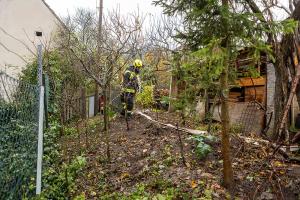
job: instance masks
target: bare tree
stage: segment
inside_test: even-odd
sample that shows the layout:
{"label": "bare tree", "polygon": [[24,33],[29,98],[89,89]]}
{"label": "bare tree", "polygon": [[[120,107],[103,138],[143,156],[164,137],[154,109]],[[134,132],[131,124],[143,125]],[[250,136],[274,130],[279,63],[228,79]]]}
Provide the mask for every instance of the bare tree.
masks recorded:
{"label": "bare tree", "polygon": [[[164,65],[167,70],[173,69],[175,71],[180,65],[180,59],[178,59],[178,52],[182,51],[184,46],[181,41],[177,41],[175,38],[176,34],[181,31],[182,23],[180,17],[171,17],[164,15],[158,16],[154,16],[152,15],[148,17],[149,25],[146,29],[146,38],[147,38],[145,46],[146,47],[148,56],[152,59],[146,60],[151,63],[145,63],[152,67],[151,71],[160,71],[159,66]],[[177,84],[176,76],[173,72],[173,76],[171,78],[171,85],[170,90],[171,88],[170,97],[172,98],[176,98]],[[169,111],[172,111],[172,103],[170,103]]]}
{"label": "bare tree", "polygon": [[111,84],[114,78],[119,78],[117,75],[120,70],[124,68],[132,58],[132,52],[136,52],[136,46],[131,45],[137,43],[142,29],[142,20],[140,16],[134,14],[126,16],[122,16],[118,10],[114,10],[108,13],[108,15],[103,18],[103,24],[100,39],[97,33],[97,29],[98,25],[95,19],[95,14],[87,10],[79,9],[74,18],[70,17],[66,19],[66,23],[67,29],[62,29],[59,34],[60,38],[60,46],[65,52],[74,62],[79,64],[79,68],[84,71],[87,76],[95,81],[103,91],[104,99],[104,125],[105,139],[107,146],[107,157],[110,161],[109,132],[109,120],[108,116],[110,100]]}

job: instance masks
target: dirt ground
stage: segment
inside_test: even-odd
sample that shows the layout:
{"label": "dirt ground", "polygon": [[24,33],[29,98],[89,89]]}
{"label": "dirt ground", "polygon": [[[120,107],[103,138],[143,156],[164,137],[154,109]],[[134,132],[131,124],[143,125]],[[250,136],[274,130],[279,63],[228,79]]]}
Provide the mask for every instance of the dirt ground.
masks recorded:
{"label": "dirt ground", "polygon": [[[195,153],[195,143],[189,134],[180,132],[186,164],[184,165],[182,160],[178,132],[152,123],[140,116],[134,115],[130,120],[130,131],[126,130],[125,120],[120,116],[111,121],[110,140],[111,163],[106,162],[106,147],[99,123],[99,117],[90,121],[91,127],[85,134],[84,128],[80,126],[81,136],[66,136],[61,141],[64,159],[67,160],[81,154],[87,158],[87,164],[76,181],[77,188],[76,195],[84,193],[87,199],[118,199],[121,195],[126,196],[130,199],[141,199],[133,194],[138,194],[137,190],[151,195],[172,193],[171,199],[208,199],[229,199],[229,192],[222,185],[222,170],[221,145],[219,140],[212,144],[213,151],[204,160],[200,160]],[[272,156],[273,150],[255,138],[250,141],[244,140],[232,134],[232,151],[235,185],[234,195],[236,199],[300,199],[300,165],[293,163],[285,163],[283,158],[279,155]],[[160,120],[168,122],[168,114],[160,114]],[[220,133],[216,132],[215,135],[218,139]],[[177,122],[173,118],[172,124]]]}

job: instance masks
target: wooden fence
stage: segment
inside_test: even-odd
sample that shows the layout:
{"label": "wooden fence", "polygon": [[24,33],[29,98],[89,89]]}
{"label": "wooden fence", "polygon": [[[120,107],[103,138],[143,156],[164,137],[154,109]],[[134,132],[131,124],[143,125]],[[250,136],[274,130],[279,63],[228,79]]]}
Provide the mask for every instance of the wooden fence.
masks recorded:
{"label": "wooden fence", "polygon": [[[100,106],[100,99],[97,100],[99,101],[95,101],[95,95],[91,95],[87,96],[83,95],[83,97],[77,97],[73,99],[68,102],[65,102],[63,106],[63,122],[67,122],[75,118],[78,118],[83,115],[87,117],[88,118],[94,117],[97,113],[95,113],[95,103],[98,103]],[[120,90],[112,90],[111,93],[111,98],[110,96],[111,101],[110,103],[115,111],[118,111],[119,104],[120,104],[119,96],[120,94]],[[85,102],[82,102],[83,98],[85,98]],[[98,111],[99,113],[100,111],[100,107]],[[101,97],[101,95],[98,96]]]}

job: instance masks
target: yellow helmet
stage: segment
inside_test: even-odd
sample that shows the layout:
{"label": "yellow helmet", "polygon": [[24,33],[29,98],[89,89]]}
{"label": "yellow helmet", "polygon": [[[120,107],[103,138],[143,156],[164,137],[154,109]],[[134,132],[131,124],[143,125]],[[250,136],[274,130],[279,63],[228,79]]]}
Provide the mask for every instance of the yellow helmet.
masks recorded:
{"label": "yellow helmet", "polygon": [[143,64],[141,60],[137,59],[136,59],[133,64],[134,66],[134,67],[138,68],[142,68]]}

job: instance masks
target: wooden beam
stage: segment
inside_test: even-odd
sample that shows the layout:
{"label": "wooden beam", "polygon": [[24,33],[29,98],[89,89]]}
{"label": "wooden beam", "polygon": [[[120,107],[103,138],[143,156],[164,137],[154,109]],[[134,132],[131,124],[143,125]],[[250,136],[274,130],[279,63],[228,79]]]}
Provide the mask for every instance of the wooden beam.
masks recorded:
{"label": "wooden beam", "polygon": [[163,126],[173,129],[177,130],[191,134],[196,135],[201,135],[209,133],[207,131],[203,131],[191,129],[179,127],[178,128],[175,126],[171,124],[166,124],[155,120],[151,117],[147,115],[146,114],[139,111],[135,112],[135,113],[147,119],[148,120]]}
{"label": "wooden beam", "polygon": [[252,77],[252,81],[250,77],[246,77],[244,78],[240,78],[240,79],[236,81],[239,86],[244,87],[259,86],[264,86],[266,83],[266,79],[265,77],[253,78]]}

